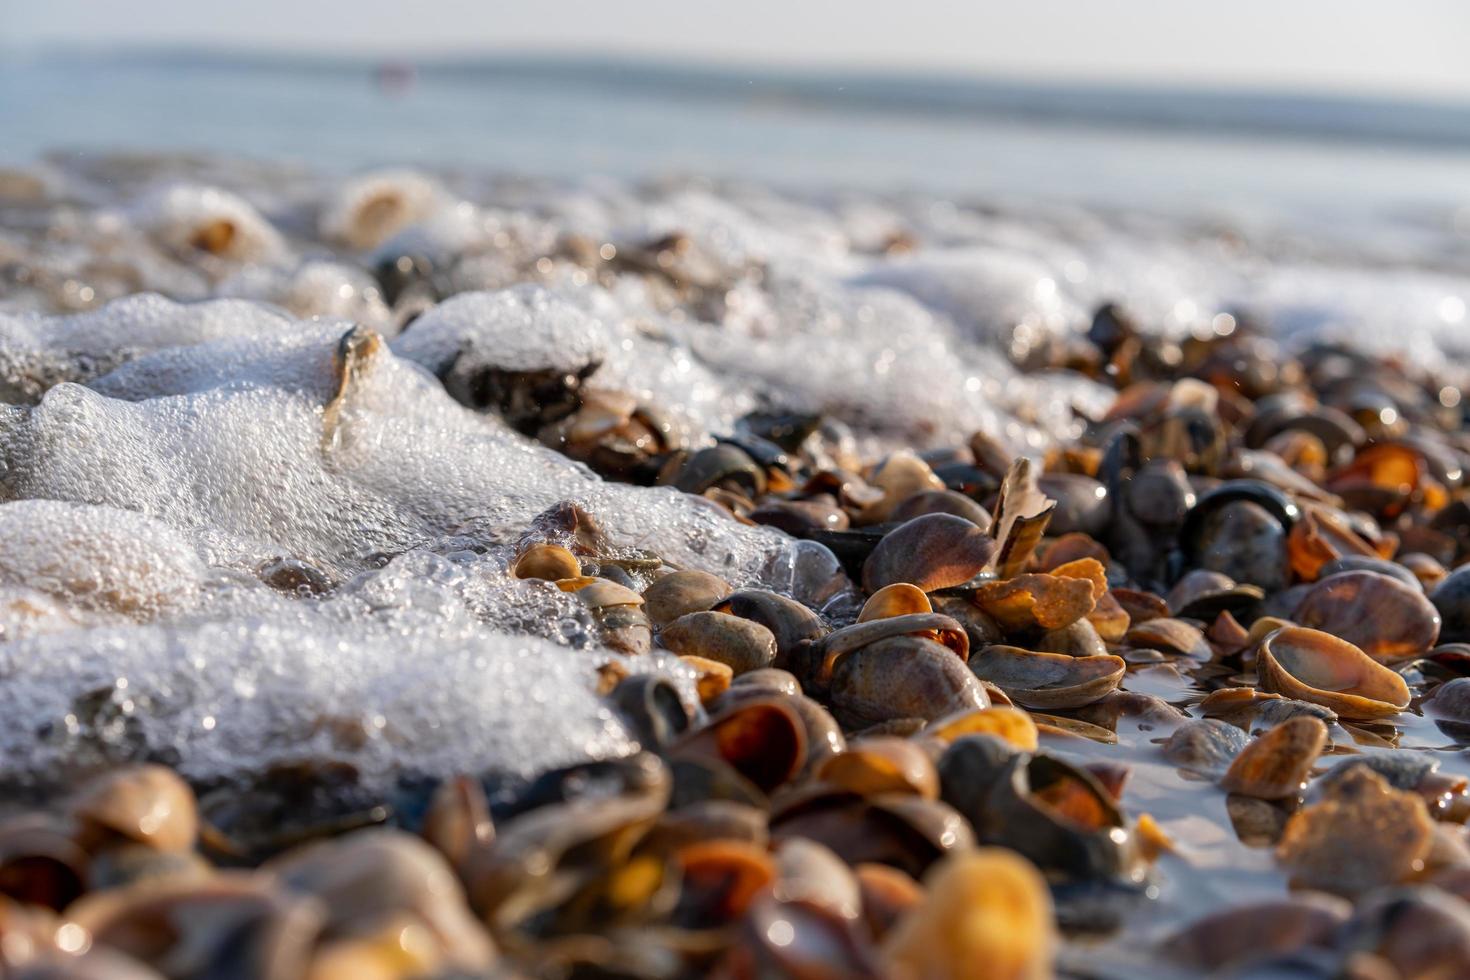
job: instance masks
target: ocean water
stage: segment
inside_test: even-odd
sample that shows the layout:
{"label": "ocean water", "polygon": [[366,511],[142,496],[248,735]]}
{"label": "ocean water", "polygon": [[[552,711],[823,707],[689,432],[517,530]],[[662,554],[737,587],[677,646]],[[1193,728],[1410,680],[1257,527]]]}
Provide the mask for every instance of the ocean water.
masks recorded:
{"label": "ocean water", "polygon": [[516,58],[398,66],[414,72],[406,85],[385,84],[382,65],[366,61],[167,54],[71,53],[0,55],[0,158],[28,161],[45,151],[188,150],[347,169],[407,163],[539,176],[644,178],[686,174],[752,179],[794,189],[916,191],[1011,201],[1068,201],[1266,220],[1281,215],[1349,227],[1366,218],[1438,227],[1470,225],[1470,107],[1265,94],[1188,94],[910,77],[814,75],[546,58]]}

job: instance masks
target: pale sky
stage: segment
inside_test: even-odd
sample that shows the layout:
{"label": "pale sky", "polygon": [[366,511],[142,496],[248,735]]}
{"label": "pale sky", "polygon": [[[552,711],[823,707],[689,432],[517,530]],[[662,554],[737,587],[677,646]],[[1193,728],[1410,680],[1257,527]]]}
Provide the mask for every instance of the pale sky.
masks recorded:
{"label": "pale sky", "polygon": [[1470,101],[1470,0],[950,0],[846,0],[840,3],[779,0],[554,0],[548,3],[444,0],[0,0],[0,45],[25,45],[48,42],[195,44],[397,54],[510,50],[642,54],[685,60],[962,72],[1034,79],[1087,80],[1430,96]]}

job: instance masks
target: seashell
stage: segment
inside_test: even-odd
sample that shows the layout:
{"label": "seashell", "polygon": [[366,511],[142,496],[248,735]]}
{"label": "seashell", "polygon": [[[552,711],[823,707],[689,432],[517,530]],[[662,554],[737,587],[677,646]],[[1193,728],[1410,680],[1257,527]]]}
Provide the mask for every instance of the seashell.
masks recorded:
{"label": "seashell", "polygon": [[463,869],[475,853],[491,845],[495,832],[484,788],[479,781],[467,776],[459,776],[444,781],[433,793],[420,832],[424,839],[444,856],[455,869]]}
{"label": "seashell", "polygon": [[700,449],[683,462],[672,480],[672,485],[685,493],[699,494],[716,487],[731,490],[753,500],[765,494],[767,482],[765,470],[742,449],[729,443],[721,443],[716,446]]}
{"label": "seashell", "polygon": [[1199,661],[1207,661],[1213,658],[1214,652],[1199,629],[1181,620],[1173,618],[1157,618],[1134,624],[1125,635],[1124,644],[1130,647],[1155,650]]}
{"label": "seashell", "polygon": [[120,837],[164,851],[183,851],[192,849],[198,836],[199,822],[198,807],[192,790],[175,772],[161,765],[148,764],[121,768],[89,780],[71,801],[70,814],[78,824],[78,840],[87,848],[94,849],[111,837]]}
{"label": "seashell", "polygon": [[609,702],[619,710],[640,744],[650,750],[658,750],[670,744],[687,731],[691,724],[690,709],[685,706],[677,690],[671,682],[660,676],[646,674],[631,676],[617,684],[609,697]]}
{"label": "seashell", "polygon": [[1299,795],[1313,765],[1329,741],[1326,726],[1316,718],[1299,716],[1286,721],[1254,739],[1237,756],[1221,780],[1220,786],[1227,792],[1271,800],[1292,798]]}
{"label": "seashell", "polygon": [[1257,669],[1262,690],[1326,706],[1345,719],[1366,720],[1393,716],[1409,705],[1410,691],[1402,677],[1373,660],[1352,644],[1320,631],[1297,627],[1283,627],[1265,637],[1258,646]]}
{"label": "seashell", "polygon": [[1166,599],[1174,615],[1181,618],[1211,622],[1224,611],[1248,617],[1250,612],[1264,597],[1264,590],[1255,585],[1237,585],[1235,581],[1222,573],[1200,569],[1196,569],[1187,573],[1171,590]]}
{"label": "seashell", "polygon": [[1273,954],[1291,953],[1306,947],[1330,948],[1338,930],[1351,916],[1351,906],[1338,897],[1305,891],[1299,895],[1229,908],[1207,915],[1172,935],[1159,947],[1164,956],[1187,969],[1213,973],[1249,963]]}
{"label": "seashell", "polygon": [[714,756],[729,765],[763,791],[768,792],[795,776],[805,766],[808,747],[805,727],[800,717],[786,699],[769,697],[744,699],[727,707],[701,727],[688,733],[670,748],[671,754],[680,757]]}
{"label": "seashell", "polygon": [[681,891],[675,916],[678,921],[695,928],[714,927],[738,920],[754,900],[770,891],[777,878],[777,865],[765,848],[744,842],[728,840],[712,840],[693,843],[677,851],[675,858],[680,874]]}
{"label": "seashell", "polygon": [[883,863],[917,877],[948,852],[973,848],[975,841],[968,822],[948,804],[908,794],[881,794],[863,796],[817,784],[801,794],[776,802],[771,815],[772,839],[778,844],[790,838],[805,838],[822,843],[850,865],[870,862]]}
{"label": "seashell", "polygon": [[989,707],[989,698],[974,675],[954,652],[937,642],[914,636],[897,636],[871,643],[841,657],[833,667],[829,689],[830,705],[836,718],[852,729],[901,718],[935,719],[962,710]]}
{"label": "seashell", "polygon": [[1303,508],[1301,517],[1292,528],[1288,537],[1288,553],[1291,569],[1302,581],[1316,581],[1325,565],[1348,556],[1381,557],[1369,542],[1352,527],[1344,515],[1322,504],[1311,504]]}
{"label": "seashell", "polygon": [[639,853],[665,856],[697,841],[717,839],[739,841],[763,847],[769,842],[765,809],[728,800],[711,799],[688,803],[665,812],[638,845]]}
{"label": "seashell", "polygon": [[1047,530],[1055,537],[1076,533],[1094,537],[1104,533],[1111,508],[1107,487],[1097,480],[1079,473],[1044,473],[1036,479],[1039,491],[1057,502]]}
{"label": "seashell", "polygon": [[1047,709],[1076,708],[1095,702],[1118,687],[1126,670],[1126,663],[1116,656],[1096,656],[1076,657],[1059,654],[1033,652],[1013,647],[991,645],[970,661],[970,669],[979,677],[997,684],[1013,701],[1026,707]]}
{"label": "seashell", "polygon": [[1350,953],[1348,961],[1354,969],[1369,955],[1383,965],[1383,972],[1400,977],[1443,977],[1463,975],[1470,962],[1470,904],[1437,887],[1414,886],[1388,889],[1366,896],[1358,905],[1352,920],[1341,929]]}
{"label": "seashell", "polygon": [[729,689],[734,673],[729,665],[721,662],[693,655],[680,655],[681,662],[694,670],[696,691],[702,705],[709,706]]}
{"label": "seashell", "polygon": [[693,569],[685,569],[662,576],[641,593],[644,598],[644,610],[651,622],[660,629],[680,617],[690,613],[702,613],[731,593],[731,587],[722,577]]}
{"label": "seashell", "polygon": [[900,582],[879,589],[865,603],[856,621],[861,623],[879,619],[912,614],[929,613],[934,611],[928,596],[923,590],[907,583]]}
{"label": "seashell", "polygon": [[331,840],[311,843],[273,859],[265,867],[292,891],[319,899],[327,913],[325,929],[342,933],[360,924],[404,914],[426,927],[447,963],[466,970],[484,969],[496,958],[493,942],[467,908],[463,888],[443,856],[419,838],[400,831],[372,828]]}
{"label": "seashell", "polygon": [[1012,461],[998,492],[991,531],[998,548],[988,565],[1000,579],[1008,579],[1017,574],[1031,558],[1048,526],[1058,503],[1039,489],[1031,460],[1023,456]]}
{"label": "seashell", "polygon": [[1228,481],[1200,496],[1184,522],[1179,535],[1180,544],[1190,565],[1199,569],[1222,573],[1234,582],[1250,583],[1268,591],[1276,591],[1286,586],[1288,562],[1287,536],[1300,518],[1300,510],[1290,497],[1278,489],[1258,480]]}
{"label": "seashell", "polygon": [[667,624],[659,634],[660,644],[682,656],[696,656],[726,665],[735,675],[770,667],[776,659],[776,639],[769,629],[757,622],[720,612],[704,611],[688,613]]}
{"label": "seashell", "polygon": [[327,911],[316,900],[284,891],[266,874],[224,871],[204,881],[146,882],[126,888],[90,893],[67,909],[69,924],[85,930],[93,942],[171,977],[241,976],[303,976],[313,942],[323,926]]}
{"label": "seashell", "polygon": [[1086,616],[1096,605],[1093,583],[1085,578],[1072,578],[1042,574],[1024,574],[1002,581],[981,583],[974,591],[972,602],[996,621],[1007,635],[1031,629],[1056,630],[1070,625]]}
{"label": "seashell", "polygon": [[793,667],[804,682],[822,688],[829,682],[832,671],[843,657],[881,640],[904,637],[916,637],[935,641],[950,649],[963,662],[969,660],[969,638],[957,621],[936,612],[893,616],[856,623],[828,634],[808,648],[804,656],[798,657]]}
{"label": "seashell", "polygon": [[1045,880],[1035,866],[1018,855],[999,848],[982,848],[972,852],[956,854],[935,865],[925,877],[926,897],[893,928],[883,945],[884,962],[895,975],[952,980],[973,977],[1016,978],[1020,980],[1041,980],[1052,975],[1052,962],[1057,941],[1050,893]]}
{"label": "seashell", "polygon": [[910,876],[900,870],[881,864],[863,863],[855,866],[854,871],[860,890],[860,907],[863,920],[869,934],[878,942],[882,942],[907,913],[922,903],[925,893],[921,885]]}
{"label": "seashell", "polygon": [[1412,588],[1424,591],[1414,573],[1400,563],[1380,558],[1360,555],[1350,555],[1324,564],[1320,571],[1320,578],[1324,579],[1343,572],[1365,571],[1378,573],[1395,579]]}
{"label": "seashell", "polygon": [[822,907],[842,918],[856,920],[861,912],[861,887],[853,870],[828,848],[818,842],[794,836],[783,841],[775,852],[777,878],[774,884],[774,896],[781,901],[799,901]]}
{"label": "seashell", "polygon": [[559,580],[576,578],[581,575],[581,563],[569,550],[558,545],[542,543],[528,548],[517,557],[511,569],[514,576],[521,579],[540,579],[554,582]]}
{"label": "seashell", "polygon": [[1386,662],[1421,653],[1433,647],[1440,631],[1440,616],[1434,605],[1418,589],[1372,571],[1348,571],[1322,578],[1304,596],[1291,618],[1302,626],[1327,632],[1355,645],[1379,662]]}
{"label": "seashell", "polygon": [[340,242],[350,248],[361,251],[377,248],[402,229],[427,217],[440,200],[441,191],[431,179],[410,171],[383,171],[363,175],[346,183],[324,209],[319,220],[319,230],[323,237]]}
{"label": "seashell", "polygon": [[775,637],[777,648],[776,666],[784,668],[798,649],[807,642],[819,639],[827,632],[827,627],[815,613],[795,600],[766,590],[751,589],[734,592],[719,601],[711,608],[716,612],[726,613],[754,621],[766,627]]}
{"label": "seashell", "polygon": [[1123,588],[1110,589],[1110,593],[1129,617],[1133,624],[1140,624],[1147,621],[1171,616],[1171,611],[1163,598],[1150,592]]}
{"label": "seashell", "polygon": [[882,497],[870,506],[864,508],[859,516],[860,523],[871,524],[889,520],[893,510],[901,503],[917,493],[928,490],[945,490],[945,485],[929,465],[909,450],[899,450],[886,457],[875,469],[868,481],[870,485],[882,492]]}
{"label": "seashell", "polygon": [[816,778],[861,795],[884,793],[911,793],[927,799],[937,799],[939,795],[939,779],[933,760],[918,744],[910,740],[888,736],[861,737],[849,743],[846,750],[827,759],[814,773]]}
{"label": "seashell", "polygon": [[993,706],[963,712],[934,720],[923,730],[926,736],[950,743],[972,734],[992,735],[1023,751],[1034,751],[1038,745],[1037,727],[1027,712],[1008,706]]}
{"label": "seashell", "polygon": [[768,895],[754,902],[724,960],[715,971],[715,975],[732,977],[808,977],[835,976],[857,980],[879,980],[883,975],[878,959],[868,943],[863,940],[854,921],[835,914],[825,907],[802,901],[781,902]]}
{"label": "seashell", "polygon": [[1214,778],[1224,774],[1250,740],[1246,732],[1236,726],[1214,718],[1188,720],[1174,731],[1163,746],[1163,757],[1176,767]]}
{"label": "seashell", "polygon": [[[88,875],[88,857],[71,838],[46,817],[35,814],[13,817],[0,824],[0,895],[28,905],[44,907],[60,911],[83,893]],[[0,913],[0,920],[8,936],[10,925]]]}
{"label": "seashell", "polygon": [[729,696],[732,698],[762,692],[773,694],[798,695],[801,691],[800,684],[796,677],[788,671],[777,668],[764,668],[743,673],[734,678]]}
{"label": "seashell", "polygon": [[1461,642],[1470,641],[1470,564],[1454,570],[1434,588],[1429,597],[1442,619],[1442,639],[1446,642]]}
{"label": "seashell", "polygon": [[969,496],[949,489],[938,490],[924,490],[914,493],[899,503],[889,515],[889,520],[901,523],[926,514],[944,513],[962,518],[982,528],[988,528],[993,520],[988,511]]}
{"label": "seashell", "polygon": [[1084,618],[1060,629],[1046,632],[1027,645],[1040,652],[1060,654],[1076,658],[1102,656],[1108,654],[1107,645],[1089,619]]}
{"label": "seashell", "polygon": [[1356,767],[1341,779],[1334,782],[1326,798],[1291,815],[1276,851],[1278,862],[1288,871],[1295,886],[1352,897],[1375,888],[1403,881],[1421,870],[1432,843],[1434,825],[1419,797],[1393,789],[1380,775],[1365,767]]}
{"label": "seashell", "polygon": [[946,514],[931,514],[915,518],[886,533],[863,565],[863,586],[870,594],[895,583],[909,583],[927,593],[966,583],[984,569],[995,553],[997,543],[978,526],[964,519]]}

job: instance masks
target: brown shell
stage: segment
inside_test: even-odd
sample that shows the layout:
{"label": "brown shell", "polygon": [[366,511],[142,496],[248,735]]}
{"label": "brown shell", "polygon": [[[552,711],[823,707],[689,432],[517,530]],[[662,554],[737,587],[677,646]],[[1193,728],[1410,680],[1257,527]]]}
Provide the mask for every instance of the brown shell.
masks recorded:
{"label": "brown shell", "polygon": [[1265,637],[1258,646],[1257,669],[1262,690],[1326,706],[1345,719],[1363,720],[1390,717],[1403,710],[1410,702],[1410,689],[1400,675],[1376,662],[1352,644],[1320,631],[1299,627],[1283,627]]}
{"label": "brown shell", "polygon": [[682,656],[693,656],[715,661],[729,667],[736,675],[772,666],[777,654],[775,637],[768,628],[754,621],[715,611],[699,611],[688,613],[669,623],[659,632],[659,639],[663,646]]}
{"label": "brown shell", "polygon": [[1034,628],[1053,630],[1067,626],[1087,615],[1095,607],[1094,584],[1086,578],[1071,578],[1045,574],[1022,574],[1006,580],[981,583],[975,590],[972,601],[995,620],[1007,634]]}
{"label": "brown shell", "polygon": [[869,594],[896,583],[910,583],[926,593],[966,583],[982,571],[995,553],[997,545],[981,528],[967,520],[947,514],[930,514],[914,518],[885,535],[863,565],[863,587]]}
{"label": "brown shell", "polygon": [[643,591],[645,610],[654,626],[659,628],[688,613],[707,610],[732,592],[729,585],[723,579],[706,572],[695,570],[678,570],[656,580]]}
{"label": "brown shell", "polygon": [[1126,670],[1126,662],[1115,656],[1074,657],[1063,654],[1033,652],[1014,647],[992,645],[971,660],[970,667],[977,677],[998,684],[1014,702],[1029,708],[1052,709],[1081,707],[1096,701],[1118,688]]}
{"label": "brown shell", "polygon": [[1441,620],[1438,610],[1422,592],[1392,578],[1370,571],[1347,571],[1322,579],[1305,594],[1291,617],[1300,625],[1325,631],[1353,644],[1378,661],[1387,662],[1422,653],[1433,646],[1439,635]]}
{"label": "brown shell", "polygon": [[1221,788],[1230,793],[1237,793],[1264,799],[1285,799],[1297,796],[1307,779],[1313,765],[1329,740],[1326,726],[1317,718],[1298,716],[1270,729],[1248,744],[1235,759],[1221,781]]}

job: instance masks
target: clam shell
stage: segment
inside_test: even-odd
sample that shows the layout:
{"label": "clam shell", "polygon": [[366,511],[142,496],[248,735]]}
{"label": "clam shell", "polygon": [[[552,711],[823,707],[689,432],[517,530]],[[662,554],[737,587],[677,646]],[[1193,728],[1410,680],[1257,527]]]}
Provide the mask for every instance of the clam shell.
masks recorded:
{"label": "clam shell", "polygon": [[1302,626],[1323,630],[1357,646],[1376,661],[1387,662],[1421,653],[1434,646],[1440,632],[1441,618],[1435,607],[1420,589],[1373,571],[1360,570],[1343,572],[1322,579],[1305,594],[1291,618]]}
{"label": "clam shell", "polygon": [[885,535],[863,565],[863,586],[870,594],[895,583],[909,583],[926,592],[960,585],[970,580],[982,571],[995,553],[997,545],[981,528],[967,520],[947,514],[929,514],[910,520]]}
{"label": "clam shell", "polygon": [[1006,580],[982,583],[975,590],[972,601],[995,620],[1007,634],[1035,628],[1054,630],[1068,626],[1086,616],[1095,606],[1094,584],[1088,578],[1074,578],[1043,574],[1022,574]]}
{"label": "clam shell", "polygon": [[713,611],[700,611],[686,614],[667,624],[658,635],[662,645],[680,655],[701,657],[727,666],[736,675],[771,666],[777,656],[776,638],[769,629],[755,621]]}
{"label": "clam shell", "polygon": [[1013,647],[995,645],[988,648],[971,660],[970,667],[977,677],[997,684],[1013,701],[1026,707],[1047,709],[1076,708],[1095,702],[1118,687],[1126,670],[1126,664],[1121,658],[1109,655],[1080,657],[1029,651]]}
{"label": "clam shell", "polygon": [[1372,659],[1352,644],[1324,632],[1300,627],[1283,627],[1265,637],[1258,648],[1257,669],[1262,690],[1326,706],[1345,719],[1363,720],[1390,717],[1403,710],[1410,702],[1410,690],[1401,676]]}
{"label": "clam shell", "polygon": [[689,613],[707,610],[731,593],[730,586],[720,577],[699,570],[679,570],[657,579],[643,591],[646,612],[654,625],[661,628],[676,619]]}
{"label": "clam shell", "polygon": [[1265,799],[1287,799],[1299,795],[1313,765],[1329,740],[1326,726],[1318,719],[1299,715],[1286,721],[1251,741],[1231,764],[1220,784],[1225,791]]}

